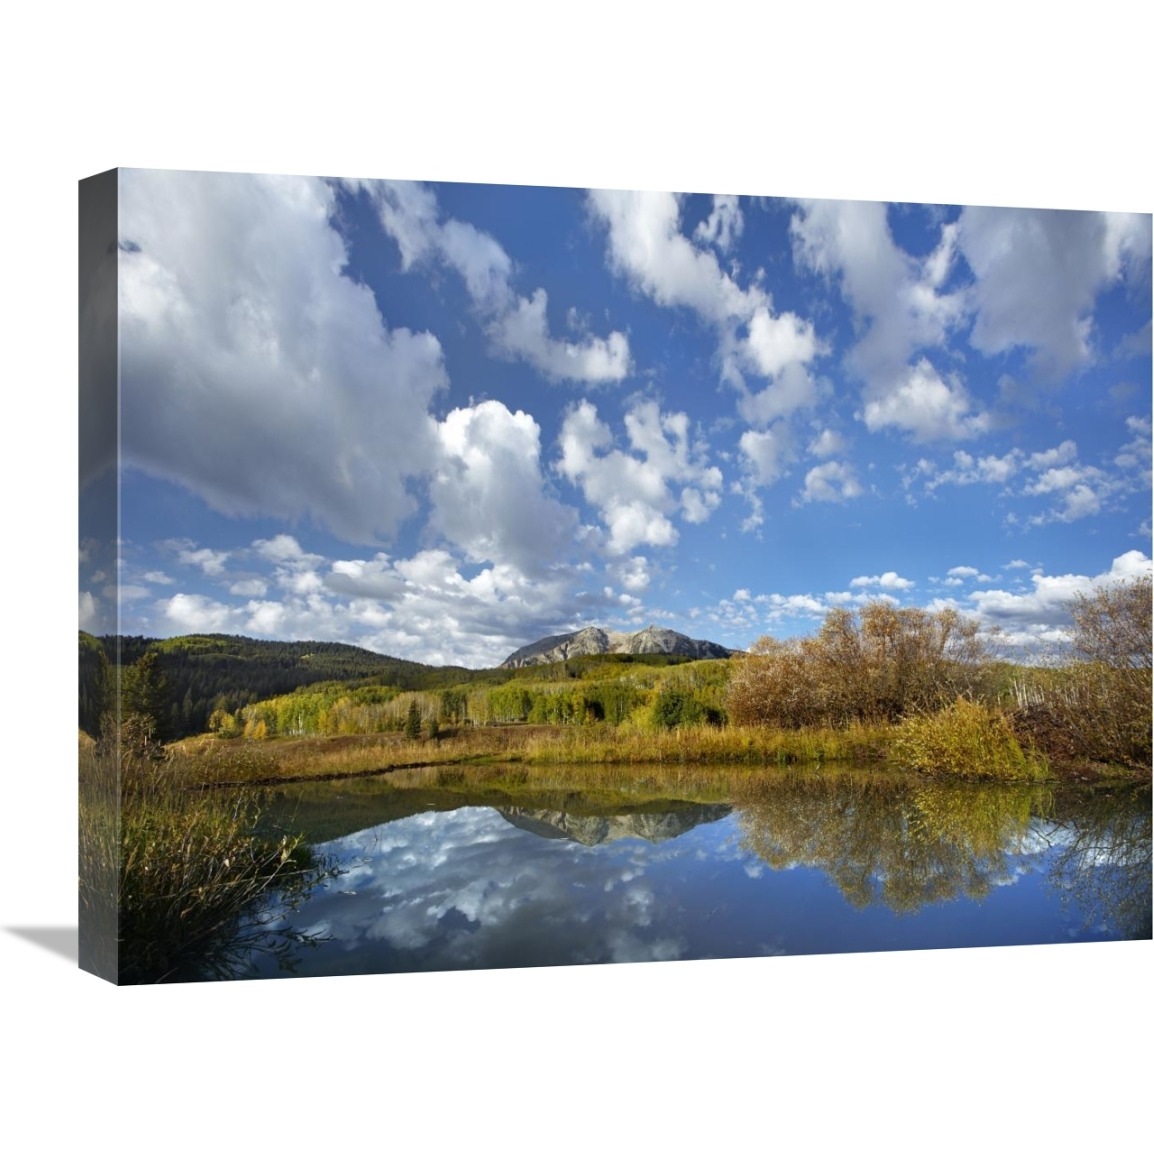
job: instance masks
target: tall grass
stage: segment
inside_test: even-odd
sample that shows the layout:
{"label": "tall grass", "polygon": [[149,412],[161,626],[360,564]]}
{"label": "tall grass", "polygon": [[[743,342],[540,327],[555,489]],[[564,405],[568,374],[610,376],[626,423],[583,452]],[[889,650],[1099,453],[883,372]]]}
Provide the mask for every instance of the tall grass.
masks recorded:
{"label": "tall grass", "polygon": [[118,975],[118,910],[120,846],[120,799],[115,762],[110,758],[97,758],[95,743],[87,734],[80,733],[80,754],[78,833],[79,914],[80,918],[79,963],[81,968],[115,983]]}
{"label": "tall grass", "polygon": [[843,729],[784,730],[757,726],[720,726],[698,725],[658,731],[603,727],[584,727],[531,737],[524,744],[521,757],[530,763],[687,764],[783,765],[804,763],[875,761],[881,757],[890,726],[853,726]]}
{"label": "tall grass", "polygon": [[277,739],[262,742],[224,741],[212,737],[188,739],[170,747],[170,756],[183,765],[191,780],[206,785],[270,784],[276,782],[372,774],[397,769],[475,761],[516,759],[527,735],[535,731],[533,727],[470,727],[443,731],[445,736],[436,740],[409,739],[400,734],[383,734]]}
{"label": "tall grass", "polygon": [[290,966],[292,950],[309,939],[276,927],[281,913],[268,902],[273,890],[291,907],[326,872],[299,835],[264,829],[253,792],[195,790],[187,759],[135,757],[82,748],[80,802],[81,908],[90,912],[84,928],[115,928],[115,935],[95,938],[100,955],[92,957],[94,971],[125,984],[237,976],[252,950],[267,952]]}
{"label": "tall grass", "polygon": [[286,739],[255,744],[195,738],[171,748],[171,760],[183,766],[189,779],[206,785],[255,784],[351,776],[418,767],[513,762],[536,764],[683,764],[784,765],[804,763],[879,761],[894,727],[857,725],[842,729],[780,730],[757,726],[742,727],[684,726],[666,730],[603,723],[583,726],[531,726],[471,727],[447,732],[442,740],[409,740],[389,735],[323,739]]}

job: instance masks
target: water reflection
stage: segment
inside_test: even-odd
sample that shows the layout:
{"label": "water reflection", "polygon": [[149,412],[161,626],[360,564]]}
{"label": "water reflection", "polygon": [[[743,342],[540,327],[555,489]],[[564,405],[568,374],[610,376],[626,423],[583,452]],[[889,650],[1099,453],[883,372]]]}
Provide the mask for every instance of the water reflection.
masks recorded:
{"label": "water reflection", "polygon": [[639,838],[655,844],[678,837],[700,824],[719,820],[731,813],[731,807],[724,805],[687,805],[680,808],[662,813],[647,812],[606,816],[583,816],[562,811],[516,807],[499,808],[498,812],[512,825],[542,837],[574,840],[588,847],[623,838]]}
{"label": "water reflection", "polygon": [[979,902],[996,886],[1009,884],[1020,870],[1031,868],[1031,816],[1046,811],[1052,801],[1048,791],[1038,787],[995,787],[934,783],[903,777],[791,774],[762,779],[743,788],[738,819],[744,845],[775,870],[801,865],[822,870],[856,910],[879,904],[902,914],[961,897]]}
{"label": "water reflection", "polygon": [[1049,881],[1062,895],[1066,908],[1080,908],[1087,922],[1096,920],[1109,927],[1117,937],[1133,940],[1152,938],[1152,817],[1149,788],[1131,797],[1131,791],[1086,790],[1057,799],[1051,829],[1044,834],[1056,850],[1049,868]]}
{"label": "water reflection", "polygon": [[332,940],[306,960],[327,962],[324,968],[308,971],[334,973],[514,966],[667,959],[683,956],[684,939],[667,928],[652,933],[656,891],[647,875],[656,862],[638,850],[643,843],[622,839],[591,850],[574,840],[541,837],[517,828],[492,809],[467,806],[447,812],[421,814],[354,834],[324,846],[343,863],[343,877],[316,894],[309,906],[310,930]]}
{"label": "water reflection", "polygon": [[[895,775],[727,771],[527,771],[522,768],[440,776],[426,772],[356,783],[328,783],[281,795],[282,819],[323,824],[329,836],[316,847],[342,870],[285,923],[300,932],[330,939],[304,957],[298,973],[336,974],[986,945],[1150,937],[1150,790],[1052,791],[1048,788],[951,785]],[[254,973],[272,977],[271,964],[256,959]]]}

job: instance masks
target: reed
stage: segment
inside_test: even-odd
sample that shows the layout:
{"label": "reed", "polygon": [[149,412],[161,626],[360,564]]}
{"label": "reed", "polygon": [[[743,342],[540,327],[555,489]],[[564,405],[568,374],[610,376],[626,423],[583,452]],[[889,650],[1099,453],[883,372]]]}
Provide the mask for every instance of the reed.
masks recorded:
{"label": "reed", "polygon": [[194,767],[182,757],[155,759],[80,750],[80,899],[86,930],[115,933],[98,941],[93,969],[124,984],[237,976],[253,950],[266,952],[290,966],[292,949],[311,939],[276,927],[281,911],[270,903],[273,892],[289,907],[327,872],[298,835],[265,828],[252,790],[223,791],[194,789]]}
{"label": "reed", "polygon": [[79,910],[80,916],[79,965],[83,969],[115,983],[118,973],[118,924],[120,805],[117,777],[114,766],[106,759],[97,759],[93,739],[80,733],[80,761],[78,831]]}

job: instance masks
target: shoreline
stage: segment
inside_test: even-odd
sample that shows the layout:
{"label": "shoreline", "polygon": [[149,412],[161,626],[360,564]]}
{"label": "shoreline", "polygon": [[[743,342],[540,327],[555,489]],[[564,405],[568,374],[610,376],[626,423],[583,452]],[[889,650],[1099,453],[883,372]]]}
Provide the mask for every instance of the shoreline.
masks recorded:
{"label": "shoreline", "polygon": [[[164,748],[166,758],[179,760],[192,778],[191,788],[206,789],[270,786],[375,777],[403,770],[517,764],[533,766],[664,765],[765,768],[826,765],[915,775],[935,780],[990,780],[990,776],[923,769],[894,763],[895,725],[836,731],[761,731],[693,729],[615,735],[583,732],[580,727],[508,726],[446,731],[442,738],[413,741],[383,734],[274,738],[263,740],[203,738],[187,739]],[[1050,759],[1042,772],[1034,764],[1030,773],[995,779],[1049,782],[1149,782],[1150,768],[1111,766],[1084,760]]]}

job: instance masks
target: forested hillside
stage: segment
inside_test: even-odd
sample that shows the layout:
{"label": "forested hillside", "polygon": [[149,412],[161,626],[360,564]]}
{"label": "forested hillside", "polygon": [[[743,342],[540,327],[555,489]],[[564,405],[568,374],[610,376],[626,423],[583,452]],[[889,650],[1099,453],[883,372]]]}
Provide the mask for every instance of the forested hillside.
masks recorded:
{"label": "forested hillside", "polygon": [[[615,679],[632,666],[662,667],[684,663],[689,658],[658,654],[628,654],[578,658],[553,665],[519,669],[472,670],[453,666],[439,667],[398,659],[342,643],[266,641],[220,634],[193,635],[161,640],[142,637],[98,637],[79,632],[79,726],[94,737],[110,691],[104,683],[117,665],[130,670],[146,653],[154,653],[167,705],[159,735],[169,740],[207,731],[214,714],[270,718],[270,708],[310,716],[309,731],[337,724],[336,717],[365,706],[376,707],[370,729],[379,727],[376,715],[400,693],[418,691],[427,695],[446,696],[451,714],[457,695],[497,688],[510,681],[565,682]],[[340,701],[341,706],[330,723],[319,716]],[[594,691],[591,696],[598,702],[611,691]],[[523,694],[518,694],[513,714],[519,716]],[[614,699],[609,711],[617,713],[625,707]],[[550,695],[550,701],[560,708],[561,697]],[[276,731],[290,729],[283,721]]]}
{"label": "forested hillside", "polygon": [[142,637],[97,637],[79,632],[79,725],[91,735],[99,728],[101,652],[111,665],[132,666],[148,651],[156,652],[169,695],[167,736],[174,737],[203,732],[214,709],[233,712],[251,703],[280,695],[314,683],[337,680],[355,685],[374,684],[414,689],[459,682],[471,671],[448,667],[441,669],[379,654],[347,644],[320,642],[280,642],[217,634],[197,635],[159,640]]}
{"label": "forested hillside", "polygon": [[217,710],[210,716],[208,728],[222,737],[266,738],[402,732],[414,737],[424,733],[435,737],[443,726],[525,723],[540,725],[584,725],[605,722],[616,726],[628,720],[669,728],[680,724],[725,723],[725,694],[731,666],[723,659],[694,661],[680,655],[646,654],[585,656],[548,665],[470,672],[450,686],[407,689],[381,684],[321,683],[246,705],[236,711]]}

